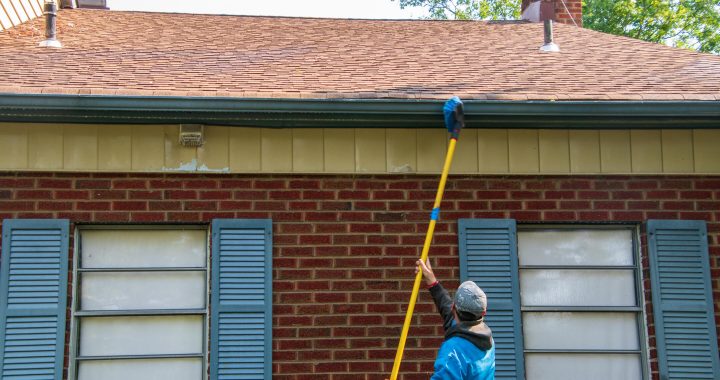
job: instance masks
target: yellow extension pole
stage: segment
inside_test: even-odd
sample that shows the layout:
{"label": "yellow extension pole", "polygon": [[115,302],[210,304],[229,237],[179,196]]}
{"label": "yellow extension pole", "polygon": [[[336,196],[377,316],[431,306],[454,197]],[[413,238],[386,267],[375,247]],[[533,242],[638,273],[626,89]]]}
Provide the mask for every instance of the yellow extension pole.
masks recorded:
{"label": "yellow extension pole", "polygon": [[[416,275],[412,293],[408,307],[394,363],[390,380],[397,380],[399,370],[410,325],[422,278],[422,271],[418,271]],[[439,210],[442,199],[447,178],[457,141],[457,137],[452,137],[449,143],[444,165],[433,208],[433,215],[440,211]],[[431,219],[427,231],[421,256],[422,261],[426,262],[437,218],[435,214]]]}

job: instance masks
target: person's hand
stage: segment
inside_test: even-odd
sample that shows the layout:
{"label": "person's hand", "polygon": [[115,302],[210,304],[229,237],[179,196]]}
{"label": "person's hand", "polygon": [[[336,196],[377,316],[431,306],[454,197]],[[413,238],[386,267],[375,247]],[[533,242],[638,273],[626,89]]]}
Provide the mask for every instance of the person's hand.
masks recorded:
{"label": "person's hand", "polygon": [[415,261],[417,266],[415,271],[416,275],[420,269],[421,270],[426,283],[429,286],[435,283],[437,280],[433,272],[429,259],[427,259],[426,262],[419,260]]}

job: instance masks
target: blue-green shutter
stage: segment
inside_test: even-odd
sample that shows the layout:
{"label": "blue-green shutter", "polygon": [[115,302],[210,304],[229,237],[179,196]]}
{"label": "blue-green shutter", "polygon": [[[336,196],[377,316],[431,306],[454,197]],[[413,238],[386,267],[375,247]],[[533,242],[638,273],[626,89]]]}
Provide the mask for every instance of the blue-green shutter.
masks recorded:
{"label": "blue-green shutter", "polygon": [[719,379],[720,369],[711,282],[710,276],[706,226],[705,221],[649,220],[647,226],[650,260],[652,297],[660,379]]}
{"label": "blue-green shutter", "polygon": [[272,296],[272,225],[270,220],[215,219],[212,225],[212,265],[211,330],[211,363],[210,376],[212,380],[229,379],[271,379]]}
{"label": "blue-green shutter", "polygon": [[66,313],[68,258],[68,242],[69,220],[31,220],[9,219],[3,221],[2,252],[0,279],[0,369],[0,379],[61,380],[63,373]]}
{"label": "blue-green shutter", "polygon": [[496,379],[524,379],[524,360],[523,351],[524,347],[521,322],[518,271],[518,263],[515,220],[507,219],[459,219],[460,271],[462,281],[473,280],[485,291],[488,298],[488,310],[486,320],[492,331],[496,346]]}

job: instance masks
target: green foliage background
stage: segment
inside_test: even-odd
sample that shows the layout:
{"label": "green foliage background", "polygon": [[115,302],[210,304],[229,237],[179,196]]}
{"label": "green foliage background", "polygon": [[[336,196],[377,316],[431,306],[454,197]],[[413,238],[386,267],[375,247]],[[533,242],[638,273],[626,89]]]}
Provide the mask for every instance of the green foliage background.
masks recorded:
{"label": "green foliage background", "polygon": [[[590,29],[678,47],[716,54],[720,54],[720,0],[584,0],[583,5],[583,26]],[[520,0],[391,0],[398,1],[401,8],[416,6],[427,8],[429,19],[468,19],[503,20],[520,18]]]}

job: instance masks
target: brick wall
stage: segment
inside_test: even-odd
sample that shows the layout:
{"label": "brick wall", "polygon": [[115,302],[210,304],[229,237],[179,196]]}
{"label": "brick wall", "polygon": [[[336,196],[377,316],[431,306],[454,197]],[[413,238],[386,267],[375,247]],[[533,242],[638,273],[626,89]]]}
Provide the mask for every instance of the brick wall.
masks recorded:
{"label": "brick wall", "polygon": [[555,20],[558,22],[565,23],[565,24],[582,26],[582,0],[555,0]]}
{"label": "brick wall", "polygon": [[[215,218],[272,218],[274,226],[273,365],[276,379],[382,379],[389,375],[414,277],[412,266],[421,249],[438,181],[435,176],[291,176],[74,174],[28,173],[20,174],[0,174],[0,218],[67,218],[76,223],[131,223],[208,222]],[[521,222],[642,222],[649,218],[704,219],[708,224],[716,315],[720,315],[720,177],[652,177],[612,176],[604,177],[450,177],[430,254],[438,275],[448,287],[456,287],[459,274],[456,223],[457,218],[514,218]],[[429,298],[423,291],[415,311],[402,366],[403,379],[427,379],[442,335],[440,321]],[[646,291],[651,347],[654,343],[651,295]],[[642,240],[644,288],[649,289],[645,236]],[[652,358],[655,380],[657,366]]]}

